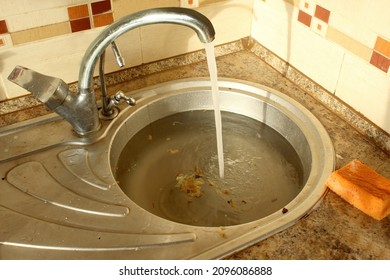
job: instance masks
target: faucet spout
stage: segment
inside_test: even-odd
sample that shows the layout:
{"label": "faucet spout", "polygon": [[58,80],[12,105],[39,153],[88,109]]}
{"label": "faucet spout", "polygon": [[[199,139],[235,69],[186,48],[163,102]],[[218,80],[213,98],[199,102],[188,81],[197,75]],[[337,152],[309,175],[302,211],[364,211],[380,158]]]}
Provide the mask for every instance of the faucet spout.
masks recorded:
{"label": "faucet spout", "polygon": [[215,31],[213,25],[207,17],[195,10],[183,8],[169,7],[171,8],[156,8],[137,12],[124,17],[112,24],[102,31],[89,47],[82,61],[79,74],[79,88],[84,90],[91,89],[93,85],[93,72],[100,56],[107,47],[117,38],[123,34],[135,28],[147,25],[162,23],[178,24],[189,27],[196,32],[201,42],[206,43],[213,42],[215,35]]}

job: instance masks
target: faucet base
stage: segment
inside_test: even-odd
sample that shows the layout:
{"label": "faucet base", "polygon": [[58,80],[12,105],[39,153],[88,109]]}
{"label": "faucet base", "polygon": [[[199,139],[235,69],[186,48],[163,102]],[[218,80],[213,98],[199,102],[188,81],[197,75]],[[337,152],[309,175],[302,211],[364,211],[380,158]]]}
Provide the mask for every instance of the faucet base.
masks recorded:
{"label": "faucet base", "polygon": [[115,107],[111,110],[110,114],[105,114],[103,113],[103,109],[100,109],[99,112],[99,119],[104,120],[111,120],[117,117],[119,113],[119,109]]}

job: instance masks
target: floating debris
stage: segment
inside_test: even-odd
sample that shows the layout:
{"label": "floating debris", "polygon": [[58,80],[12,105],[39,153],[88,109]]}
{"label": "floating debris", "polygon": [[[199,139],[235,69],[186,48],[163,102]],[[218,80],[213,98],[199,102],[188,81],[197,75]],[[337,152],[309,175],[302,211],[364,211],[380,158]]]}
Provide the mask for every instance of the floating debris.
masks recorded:
{"label": "floating debris", "polygon": [[177,183],[176,186],[180,188],[180,190],[187,194],[190,198],[196,197],[197,198],[202,196],[203,195],[202,186],[205,182],[202,178],[198,177],[197,178],[195,174],[188,175],[184,174],[179,174],[176,178]]}
{"label": "floating debris", "polygon": [[177,149],[169,149],[168,152],[169,153],[172,155],[177,153],[180,151]]}
{"label": "floating debris", "polygon": [[227,202],[231,207],[235,208],[236,206],[232,199],[231,199],[228,201]]}

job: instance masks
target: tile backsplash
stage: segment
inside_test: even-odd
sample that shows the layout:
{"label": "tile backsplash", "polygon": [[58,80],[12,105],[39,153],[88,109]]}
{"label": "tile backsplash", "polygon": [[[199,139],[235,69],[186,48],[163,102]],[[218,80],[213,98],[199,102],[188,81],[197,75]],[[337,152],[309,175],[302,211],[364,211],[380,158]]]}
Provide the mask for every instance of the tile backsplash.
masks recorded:
{"label": "tile backsplash", "polygon": [[[390,0],[355,0],[351,6],[351,1],[311,0],[200,0],[198,10],[208,16],[213,23],[217,32],[215,43],[222,44],[249,36],[353,108],[386,132],[390,133],[390,19],[388,15],[390,8]],[[19,64],[63,79],[68,83],[77,81],[79,64],[86,49],[90,43],[105,26],[126,15],[146,8],[166,6],[180,6],[181,0],[48,0],[36,1],[14,0],[2,0],[0,12],[0,101],[26,94],[23,90],[7,81],[7,77],[15,65]],[[203,47],[193,32],[180,26],[160,25],[158,27],[146,26],[133,31],[118,39],[118,44],[126,61],[126,68],[194,51]],[[110,72],[118,70],[110,50],[106,60],[106,71]],[[187,3],[192,6],[193,1]]]}
{"label": "tile backsplash", "polygon": [[[68,83],[77,81],[80,61],[90,43],[101,31],[105,26],[122,17],[140,10],[155,7],[180,7],[180,0],[60,0],[52,1],[48,0],[36,1],[14,0],[2,0],[0,12],[0,101],[27,94],[24,90],[7,81],[7,77],[15,65],[21,65],[42,73],[47,73],[61,78]],[[174,56],[204,48],[193,30],[181,26],[161,24],[152,27],[148,26],[129,32],[117,40],[118,45],[126,61],[127,68],[137,65]],[[208,16],[213,23],[217,33],[215,44],[221,44],[249,36],[251,27],[253,0],[204,0],[199,2],[199,11]],[[106,61],[106,73],[119,70],[115,63],[112,52],[108,51]],[[241,22],[238,29],[236,22]]]}
{"label": "tile backsplash", "polygon": [[388,12],[390,8],[390,1],[384,0],[373,1],[367,0],[344,1],[322,0],[256,0],[254,4],[254,17],[251,36],[261,44],[343,101],[390,134],[390,18]]}

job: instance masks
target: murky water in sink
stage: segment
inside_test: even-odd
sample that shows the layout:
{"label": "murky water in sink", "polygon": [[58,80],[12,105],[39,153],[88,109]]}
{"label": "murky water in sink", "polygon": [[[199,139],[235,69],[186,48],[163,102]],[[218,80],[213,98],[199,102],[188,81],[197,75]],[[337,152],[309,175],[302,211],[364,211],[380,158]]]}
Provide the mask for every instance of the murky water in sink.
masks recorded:
{"label": "murky water in sink", "polygon": [[215,126],[213,111],[193,111],[173,115],[160,120],[146,127],[134,136],[125,147],[119,159],[116,177],[122,189],[136,204],[158,216],[181,223],[202,226],[224,226],[240,224],[256,220],[281,209],[299,193],[303,184],[302,166],[298,156],[289,143],[277,132],[261,123],[247,117],[226,112],[222,113],[225,161],[225,178],[219,178],[217,154],[215,147]]}

